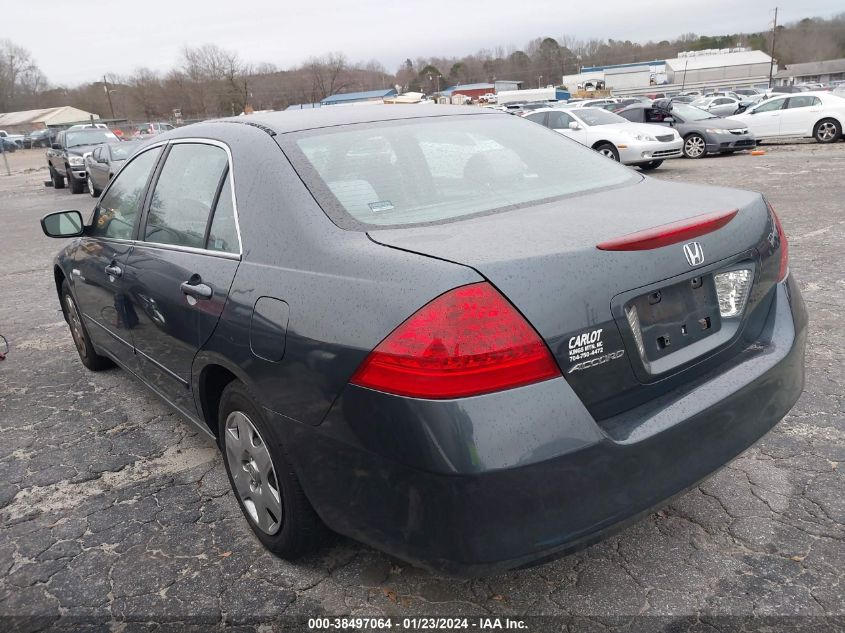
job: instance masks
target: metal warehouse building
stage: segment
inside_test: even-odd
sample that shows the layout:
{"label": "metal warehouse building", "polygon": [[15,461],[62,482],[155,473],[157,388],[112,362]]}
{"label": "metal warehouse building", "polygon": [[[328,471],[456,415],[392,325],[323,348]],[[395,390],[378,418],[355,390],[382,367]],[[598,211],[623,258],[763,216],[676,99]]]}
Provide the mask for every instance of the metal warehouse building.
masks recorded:
{"label": "metal warehouse building", "polygon": [[826,83],[845,80],[845,58],[830,60],[792,64],[787,65],[784,70],[777,73],[776,78],[778,85],[789,85],[806,82],[817,82]]}
{"label": "metal warehouse building", "polygon": [[762,51],[752,50],[734,52],[726,50],[712,51],[697,51],[693,53],[682,53],[676,58],[666,60],[666,75],[669,83],[680,83],[691,84],[706,82],[734,83],[745,81],[757,82],[768,79],[771,61],[771,57]]}
{"label": "metal warehouse building", "polygon": [[69,106],[14,112],[0,114],[0,128],[10,133],[22,133],[37,129],[56,126],[61,126],[90,121],[91,117],[99,119],[99,115],[87,112],[83,110]]}

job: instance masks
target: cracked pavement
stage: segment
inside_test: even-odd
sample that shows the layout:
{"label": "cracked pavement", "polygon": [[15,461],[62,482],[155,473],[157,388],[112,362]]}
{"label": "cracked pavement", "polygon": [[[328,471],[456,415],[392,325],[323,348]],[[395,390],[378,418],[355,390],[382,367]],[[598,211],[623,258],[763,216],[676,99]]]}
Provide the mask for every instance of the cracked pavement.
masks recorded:
{"label": "cracked pavement", "polygon": [[294,625],[285,616],[344,615],[469,615],[565,616],[542,621],[536,630],[723,631],[759,630],[845,630],[845,332],[845,215],[845,142],[829,146],[802,143],[765,146],[766,156],[733,155],[697,160],[667,161],[653,176],[748,188],[764,192],[777,210],[790,238],[791,266],[810,310],[806,389],[794,409],[769,435],[703,484],[610,539],[575,554],[538,567],[483,579],[460,580],[437,577],[338,536],[316,555],[291,564],[264,551],[241,516],[214,444],[120,369],[91,374],[79,362],[55,294],[50,265],[62,242],[43,237],[37,220],[45,212],[67,208],[91,209],[92,198],[44,187],[43,151],[23,151],[9,156],[14,175],[0,177],[0,332],[10,341],[11,353],[0,365],[0,629],[43,629],[152,631],[242,625],[245,630],[272,630]]}

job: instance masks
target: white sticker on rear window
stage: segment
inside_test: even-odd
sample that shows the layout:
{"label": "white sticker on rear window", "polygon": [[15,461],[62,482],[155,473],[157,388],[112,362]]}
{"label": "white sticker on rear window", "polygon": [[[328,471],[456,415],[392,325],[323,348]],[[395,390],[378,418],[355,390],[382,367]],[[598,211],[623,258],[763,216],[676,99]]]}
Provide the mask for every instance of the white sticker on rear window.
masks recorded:
{"label": "white sticker on rear window", "polygon": [[372,211],[377,213],[394,209],[394,205],[389,201],[376,201],[378,202],[369,203],[368,207],[369,206]]}

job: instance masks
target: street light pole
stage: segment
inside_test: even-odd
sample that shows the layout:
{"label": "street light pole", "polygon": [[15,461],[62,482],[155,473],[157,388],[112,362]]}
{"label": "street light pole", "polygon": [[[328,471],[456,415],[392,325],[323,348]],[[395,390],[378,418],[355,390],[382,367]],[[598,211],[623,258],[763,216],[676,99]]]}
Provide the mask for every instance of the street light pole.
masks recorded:
{"label": "street light pole", "polygon": [[108,84],[106,80],[106,76],[104,74],[103,78],[104,90],[106,93],[110,109],[112,119],[115,119],[115,113],[111,96],[111,92],[108,87]]}

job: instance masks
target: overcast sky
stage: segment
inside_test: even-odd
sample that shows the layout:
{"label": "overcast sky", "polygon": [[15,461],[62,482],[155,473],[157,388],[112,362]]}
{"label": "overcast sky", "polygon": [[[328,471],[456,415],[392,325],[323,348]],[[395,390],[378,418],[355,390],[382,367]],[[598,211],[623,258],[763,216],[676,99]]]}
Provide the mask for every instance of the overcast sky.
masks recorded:
{"label": "overcast sky", "polygon": [[[69,86],[99,79],[106,73],[127,73],[142,65],[162,72],[177,65],[181,48],[211,42],[237,51],[245,61],[273,63],[283,69],[295,66],[309,56],[340,50],[352,61],[379,60],[392,73],[404,59],[420,56],[457,56],[500,45],[520,47],[537,36],[628,39],[635,41],[671,39],[684,33],[721,34],[769,29],[775,0],[711,0],[686,4],[664,0],[610,0],[574,3],[563,0],[321,0],[295,3],[276,0],[223,1],[217,0],[85,0],[72,6],[65,0],[3,0],[1,37],[7,37],[30,50],[50,82]],[[805,0],[780,9],[779,24],[810,16],[828,17],[843,10],[842,0]]]}

